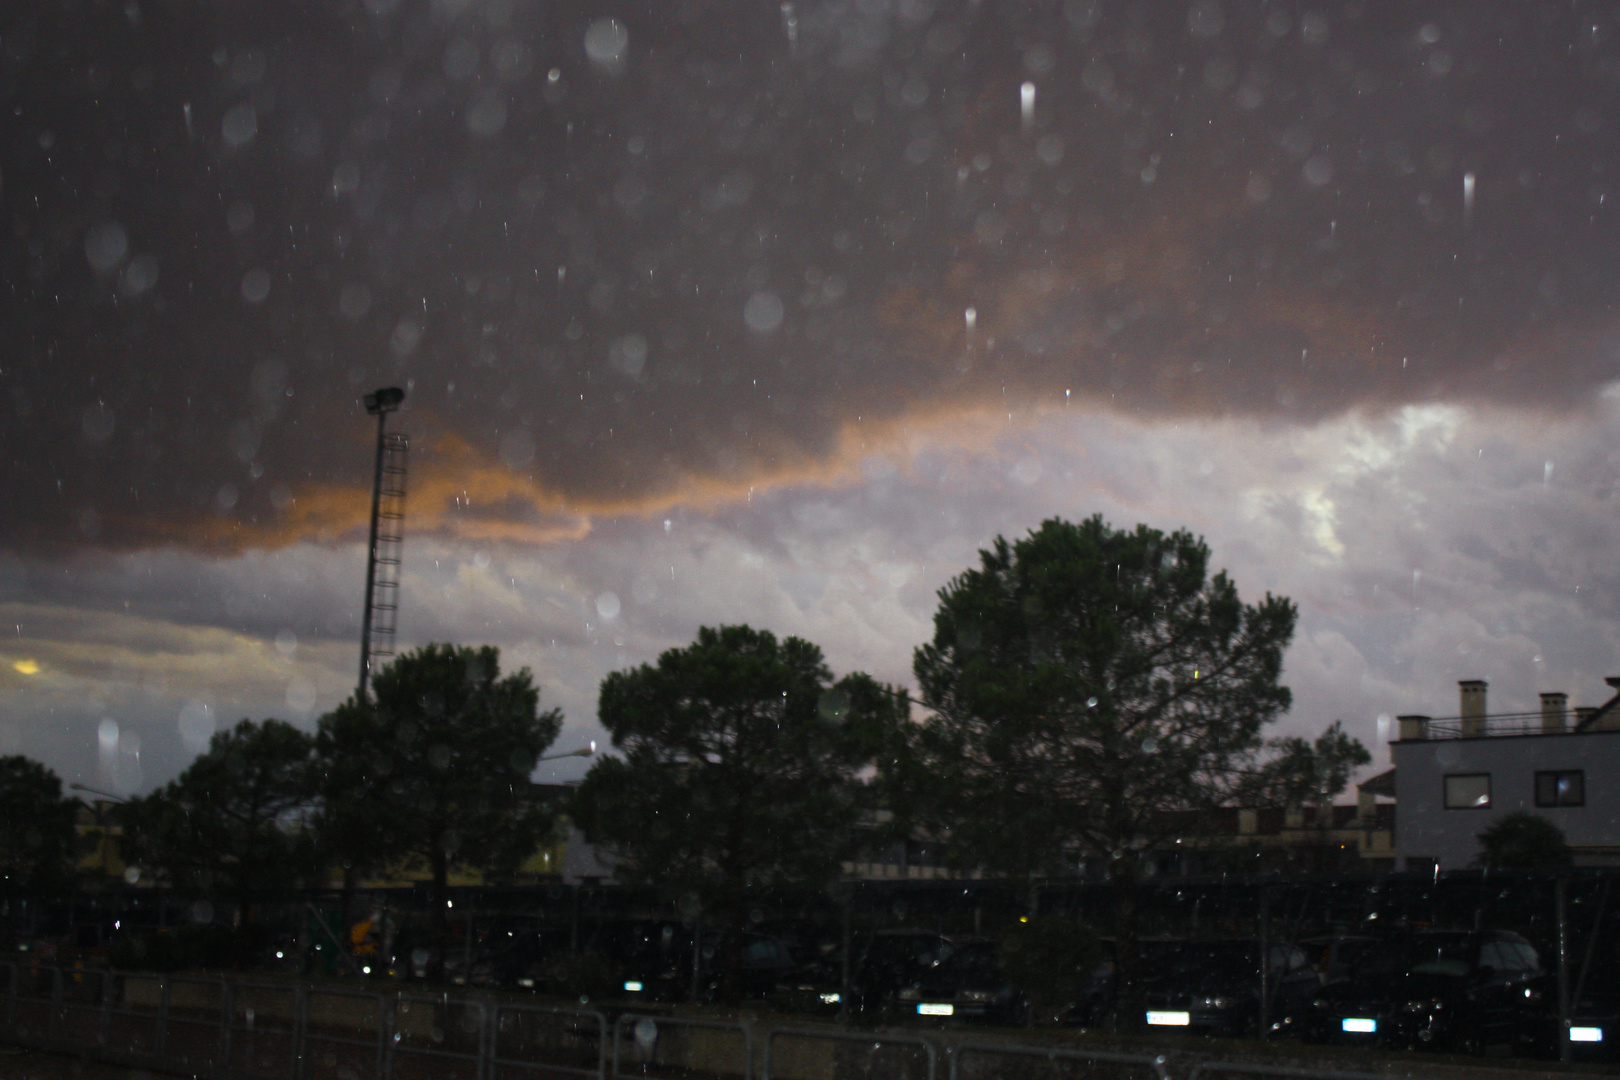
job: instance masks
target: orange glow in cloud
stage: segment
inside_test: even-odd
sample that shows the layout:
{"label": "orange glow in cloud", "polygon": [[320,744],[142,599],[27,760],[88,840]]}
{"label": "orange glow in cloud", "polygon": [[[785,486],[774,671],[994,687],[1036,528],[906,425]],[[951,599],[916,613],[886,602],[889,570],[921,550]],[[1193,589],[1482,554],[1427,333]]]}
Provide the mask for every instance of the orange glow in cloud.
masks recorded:
{"label": "orange glow in cloud", "polygon": [[[539,546],[585,539],[595,518],[653,515],[681,506],[707,512],[767,491],[802,486],[836,487],[861,482],[863,461],[874,456],[893,459],[902,466],[924,450],[945,446],[971,452],[985,452],[1008,433],[1006,407],[963,402],[915,410],[903,417],[849,422],[843,426],[832,451],[820,460],[801,452],[790,462],[728,478],[687,474],[666,491],[640,498],[571,499],[541,483],[534,475],[508,468],[497,456],[483,453],[462,437],[441,427],[415,444],[407,489],[406,533],[456,541]],[[364,539],[369,513],[369,488],[321,481],[299,486],[285,509],[269,520],[250,521],[221,517],[195,518],[167,530],[167,538],[179,544],[232,552],[255,548],[278,548],[301,542],[329,543]]]}

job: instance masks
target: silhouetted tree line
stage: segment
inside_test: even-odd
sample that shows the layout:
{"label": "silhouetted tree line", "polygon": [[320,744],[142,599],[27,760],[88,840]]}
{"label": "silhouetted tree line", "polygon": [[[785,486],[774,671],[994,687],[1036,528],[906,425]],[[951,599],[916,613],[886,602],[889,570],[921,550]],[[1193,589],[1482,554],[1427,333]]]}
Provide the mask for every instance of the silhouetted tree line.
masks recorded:
{"label": "silhouetted tree line", "polygon": [[[320,719],[313,736],[275,719],[225,729],[175,781],[122,807],[125,859],[164,881],[230,897],[248,921],[261,898],[290,884],[414,865],[432,877],[433,909],[443,925],[448,876],[458,869],[508,876],[548,838],[564,812],[611,855],[620,881],[657,887],[696,919],[738,926],[750,897],[779,885],[822,886],[862,852],[920,832],[942,841],[955,865],[1025,883],[1100,862],[1114,885],[1117,964],[1128,1007],[1135,989],[1134,903],[1146,856],[1221,805],[1330,803],[1369,754],[1336,724],[1314,743],[1264,734],[1291,702],[1279,679],[1297,610],[1282,596],[1245,605],[1225,572],[1210,573],[1208,546],[1186,531],[1116,530],[1097,516],[1077,524],[1054,519],[1013,542],[1000,538],[940,591],[932,638],[914,651],[915,696],[859,672],[835,678],[815,644],[740,625],[701,629],[694,643],[603,679],[598,716],[618,753],[598,760],[567,806],[546,799],[529,776],[561,726],[558,710],[543,711],[529,671],[501,676],[497,649],[433,645],[403,655],[376,676],[371,698],[352,698]],[[54,776],[24,759],[9,759],[1,798],[31,800],[45,811],[3,813],[8,884],[44,881],[71,849],[71,817]]]}

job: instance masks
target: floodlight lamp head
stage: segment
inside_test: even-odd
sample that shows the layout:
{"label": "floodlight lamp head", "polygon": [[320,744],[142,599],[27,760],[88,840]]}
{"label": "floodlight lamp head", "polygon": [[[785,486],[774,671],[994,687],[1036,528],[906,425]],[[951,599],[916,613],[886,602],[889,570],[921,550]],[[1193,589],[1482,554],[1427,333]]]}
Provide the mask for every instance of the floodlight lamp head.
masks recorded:
{"label": "floodlight lamp head", "polygon": [[375,415],[394,411],[398,409],[405,397],[405,391],[397,387],[385,387],[364,395],[363,401],[368,414]]}

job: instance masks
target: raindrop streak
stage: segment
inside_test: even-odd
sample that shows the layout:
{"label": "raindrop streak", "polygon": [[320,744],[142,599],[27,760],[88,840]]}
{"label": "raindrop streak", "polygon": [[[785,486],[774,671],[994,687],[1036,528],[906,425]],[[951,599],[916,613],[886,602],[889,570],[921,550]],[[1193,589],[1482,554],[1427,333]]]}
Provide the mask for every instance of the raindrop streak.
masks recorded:
{"label": "raindrop streak", "polygon": [[1476,178],[1474,172],[1470,171],[1464,173],[1462,181],[1463,185],[1464,218],[1465,223],[1471,221],[1475,198]]}
{"label": "raindrop streak", "polygon": [[1022,128],[1026,134],[1033,128],[1036,97],[1036,85],[1031,81],[1024,81],[1020,87],[1020,101]]}
{"label": "raindrop streak", "polygon": [[976,328],[977,315],[976,308],[970,306],[965,309],[964,316],[966,330],[970,333]]}
{"label": "raindrop streak", "polygon": [[783,24],[791,53],[795,52],[798,39],[798,22],[793,3],[788,0],[783,0],[780,6]]}

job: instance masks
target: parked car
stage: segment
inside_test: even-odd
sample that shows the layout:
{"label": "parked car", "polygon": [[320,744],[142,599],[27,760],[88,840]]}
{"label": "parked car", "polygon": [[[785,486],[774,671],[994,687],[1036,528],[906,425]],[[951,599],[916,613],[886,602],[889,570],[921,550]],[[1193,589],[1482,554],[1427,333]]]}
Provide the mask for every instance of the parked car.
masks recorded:
{"label": "parked car", "polygon": [[779,983],[772,996],[779,1006],[789,1011],[828,1015],[837,1013],[847,1007],[852,1014],[877,1015],[893,1012],[898,1006],[898,992],[921,978],[928,970],[951,955],[957,948],[956,940],[926,929],[891,929],[862,934],[852,942],[847,993],[844,984],[844,964],[841,943],[831,943],[816,958],[798,968]]}
{"label": "parked car", "polygon": [[897,1000],[901,1009],[922,1017],[949,1018],[1005,1024],[1023,1024],[1027,1018],[1028,1008],[1025,997],[1011,986],[999,965],[996,943],[988,941],[973,941],[960,944],[949,956],[926,971],[921,978],[897,992]]}
{"label": "parked car", "polygon": [[1535,949],[1518,934],[1497,930],[1479,931],[1426,931],[1391,937],[1383,948],[1367,951],[1344,978],[1323,987],[1313,1005],[1306,1033],[1311,1040],[1344,1044],[1443,1049],[1459,1052],[1481,1052],[1490,1045],[1511,1044],[1522,1049],[1547,1041],[1547,978]]}
{"label": "parked car", "polygon": [[1369,956],[1377,951],[1388,947],[1388,935],[1354,934],[1338,934],[1299,940],[1298,944],[1316,969],[1324,984],[1336,982],[1348,977],[1351,972]]}
{"label": "parked car", "polygon": [[[1612,986],[1586,990],[1573,1005],[1570,1028],[1571,1060],[1579,1062],[1620,1062],[1620,990]],[[1537,1048],[1545,1052],[1556,1051],[1557,1019],[1553,1017]]]}
{"label": "parked car", "polygon": [[[679,923],[648,921],[622,924],[600,937],[597,948],[614,965],[620,998],[633,1001],[676,1001],[688,999],[692,982],[692,931]],[[772,936],[745,930],[736,946],[735,993],[745,999],[766,998],[795,964],[785,943]],[[723,993],[728,963],[728,939],[722,932],[716,931],[703,934],[700,999],[713,1001]]]}
{"label": "parked car", "polygon": [[1297,1030],[1322,981],[1304,952],[1296,946],[1275,945],[1268,946],[1268,1027],[1262,1032],[1260,947],[1258,941],[1241,939],[1209,939],[1140,943],[1148,1026],[1220,1035],[1268,1037]]}
{"label": "parked car", "polygon": [[507,989],[537,989],[544,986],[546,965],[550,955],[566,945],[566,931],[544,929],[536,922],[511,920],[494,925],[475,952],[466,975],[466,984]]}

